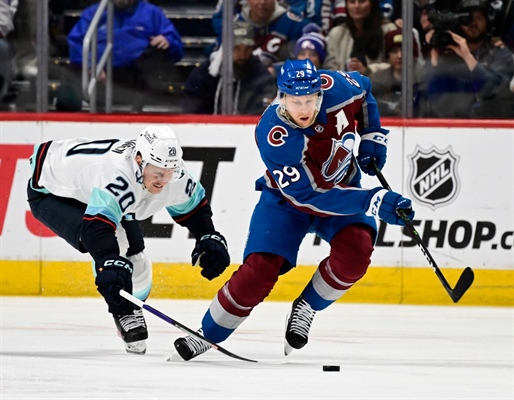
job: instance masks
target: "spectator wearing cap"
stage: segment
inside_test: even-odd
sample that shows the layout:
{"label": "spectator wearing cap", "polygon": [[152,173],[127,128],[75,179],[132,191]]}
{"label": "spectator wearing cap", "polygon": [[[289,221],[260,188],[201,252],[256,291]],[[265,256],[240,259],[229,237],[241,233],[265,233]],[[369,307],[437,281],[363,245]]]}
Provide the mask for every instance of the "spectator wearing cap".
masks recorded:
{"label": "spectator wearing cap", "polygon": [[[294,49],[294,58],[302,60],[309,58],[318,69],[321,68],[326,57],[326,38],[321,32],[321,28],[317,25],[313,23],[310,23],[303,28],[303,35],[296,41]],[[278,75],[283,62],[273,63],[273,66],[267,68],[274,77]]]}
{"label": "spectator wearing cap", "polygon": [[295,58],[300,60],[309,58],[318,69],[321,68],[326,57],[326,39],[322,33],[320,27],[313,23],[306,25],[303,29],[303,35],[296,41],[294,52]]}
{"label": "spectator wearing cap", "polygon": [[[373,94],[377,102],[381,116],[401,116],[402,104],[402,38],[402,28],[397,29],[389,32],[384,36],[385,58],[388,64],[387,68],[376,72],[370,76],[372,86]],[[417,115],[418,92],[423,79],[424,70],[422,65],[416,61],[419,56],[419,48],[417,42],[413,39],[414,74],[413,91],[414,115]]]}
{"label": "spectator wearing cap", "polygon": [[[233,105],[234,107],[233,114],[246,115],[260,115],[275,97],[277,90],[275,80],[268,70],[252,52],[255,42],[253,38],[253,30],[252,25],[244,21],[234,21],[233,63],[234,93]],[[223,80],[221,80],[223,55],[223,44],[218,49],[211,53],[209,59],[198,66],[189,75],[185,83],[182,106],[184,113],[207,114],[219,114],[221,110]]]}

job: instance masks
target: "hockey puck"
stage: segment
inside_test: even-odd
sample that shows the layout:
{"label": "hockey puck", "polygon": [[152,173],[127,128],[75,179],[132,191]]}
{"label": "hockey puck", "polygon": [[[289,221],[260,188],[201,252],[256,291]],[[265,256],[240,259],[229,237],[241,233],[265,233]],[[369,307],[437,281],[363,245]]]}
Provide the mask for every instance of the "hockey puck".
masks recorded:
{"label": "hockey puck", "polygon": [[323,365],[323,371],[340,371],[340,366],[338,365]]}

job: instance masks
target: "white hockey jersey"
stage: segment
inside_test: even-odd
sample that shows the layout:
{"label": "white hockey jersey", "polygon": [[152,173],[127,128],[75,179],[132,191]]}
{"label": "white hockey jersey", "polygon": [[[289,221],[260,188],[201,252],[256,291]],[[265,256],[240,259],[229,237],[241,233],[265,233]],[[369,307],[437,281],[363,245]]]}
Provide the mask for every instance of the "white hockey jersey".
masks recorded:
{"label": "white hockey jersey", "polygon": [[46,142],[35,146],[35,151],[30,160],[33,172],[32,189],[62,197],[72,198],[88,205],[85,214],[92,215],[102,214],[118,226],[123,217],[130,214],[132,219],[144,220],[163,208],[173,217],[184,215],[195,209],[205,197],[205,190],[199,181],[187,171],[184,164],[175,172],[172,181],[158,194],[152,194],[144,189],[141,170],[135,159],[135,140],[110,139],[96,140],[85,138],[74,138],[74,139]]}

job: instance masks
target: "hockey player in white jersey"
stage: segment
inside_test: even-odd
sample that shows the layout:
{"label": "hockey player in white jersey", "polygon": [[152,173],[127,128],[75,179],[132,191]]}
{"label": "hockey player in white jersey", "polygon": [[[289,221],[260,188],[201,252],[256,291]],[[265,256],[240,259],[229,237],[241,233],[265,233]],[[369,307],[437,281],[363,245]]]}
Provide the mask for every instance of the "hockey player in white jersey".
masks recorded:
{"label": "hockey player in white jersey", "polygon": [[84,138],[45,142],[37,145],[30,160],[33,173],[27,188],[29,205],[34,216],[46,226],[80,252],[90,254],[94,260],[95,282],[99,292],[104,298],[128,353],[144,354],[146,350],[147,329],[142,310],[120,296],[119,291],[123,289],[144,301],[150,293],[152,281],[152,264],[144,251],[144,240],[138,223],[165,207],[175,222],[187,228],[197,240],[192,253],[192,264],[199,262],[204,277],[210,280],[220,275],[230,263],[226,240],[214,227],[210,205],[200,182],[188,172],[182,159],[182,150],[175,134],[168,126],[149,126],[142,131],[137,138],[132,140],[112,139],[93,140]]}

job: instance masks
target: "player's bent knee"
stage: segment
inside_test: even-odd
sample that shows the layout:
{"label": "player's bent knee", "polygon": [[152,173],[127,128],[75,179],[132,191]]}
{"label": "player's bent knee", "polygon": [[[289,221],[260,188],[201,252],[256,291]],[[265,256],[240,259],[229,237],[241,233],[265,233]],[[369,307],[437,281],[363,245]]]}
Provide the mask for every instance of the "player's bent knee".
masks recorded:
{"label": "player's bent knee", "polygon": [[283,257],[274,254],[258,253],[254,253],[249,256],[243,265],[234,273],[229,282],[229,289],[232,296],[236,302],[242,306],[249,307],[254,307],[268,296],[278,279],[280,269],[285,261]]}
{"label": "player's bent knee", "polygon": [[330,265],[335,275],[343,281],[352,283],[357,281],[364,276],[371,261],[371,257],[373,250],[373,241],[370,228],[364,225],[350,225],[337,233],[332,240],[331,245]]}

